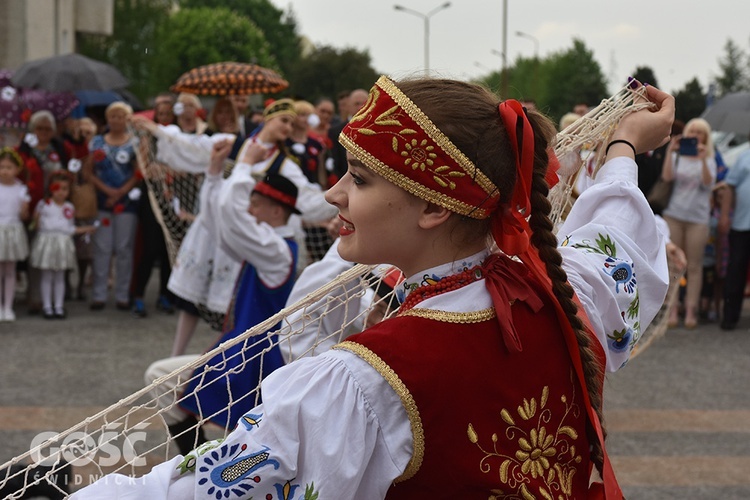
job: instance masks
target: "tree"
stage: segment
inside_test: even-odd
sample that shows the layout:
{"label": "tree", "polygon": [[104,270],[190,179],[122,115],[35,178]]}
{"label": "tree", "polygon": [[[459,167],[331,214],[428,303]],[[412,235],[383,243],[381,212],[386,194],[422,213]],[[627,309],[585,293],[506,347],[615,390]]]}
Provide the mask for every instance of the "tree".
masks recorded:
{"label": "tree", "polygon": [[[546,91],[542,87],[540,76],[543,64],[538,58],[525,58],[519,56],[514,63],[508,70],[508,94],[507,98],[512,98],[520,100],[525,100],[534,99],[539,105],[539,99]],[[501,83],[502,72],[498,72],[498,78]]]}
{"label": "tree", "polygon": [[77,33],[77,48],[81,54],[109,63],[118,68],[131,82],[129,90],[142,100],[149,96],[148,91],[151,86],[151,75],[153,51],[156,47],[155,39],[157,26],[163,24],[168,18],[172,4],[172,0],[116,0],[114,7],[114,25],[113,34],[109,36],[81,33]]}
{"label": "tree", "polygon": [[378,73],[371,67],[371,57],[367,51],[361,52],[353,48],[338,49],[328,46],[318,47],[308,56],[300,60],[289,74],[290,87],[289,92],[294,96],[311,101],[323,96],[334,98],[339,91],[347,89],[352,90],[358,88],[369,89],[378,78]]}
{"label": "tree", "polygon": [[706,95],[703,91],[700,83],[697,78],[693,78],[691,81],[687,82],[684,88],[674,93],[676,104],[676,109],[675,118],[685,122],[693,118],[699,117],[705,109]]}
{"label": "tree", "polygon": [[544,93],[539,96],[539,100],[554,120],[558,120],[564,114],[572,110],[573,106],[578,103],[585,103],[591,106],[597,105],[600,101],[608,96],[606,81],[599,64],[593,57],[593,52],[587,48],[582,40],[574,39],[572,48],[552,55],[545,61],[540,71],[543,84]]}
{"label": "tree", "polygon": [[724,47],[725,54],[718,62],[721,74],[716,80],[719,96],[745,89],[745,64],[746,54],[729,38]]}
{"label": "tree", "polygon": [[660,89],[656,77],[651,67],[645,66],[638,66],[632,74],[632,77],[642,83],[650,85]]}
{"label": "tree", "polygon": [[284,12],[276,7],[268,0],[179,0],[180,5],[187,8],[199,8],[203,7],[228,9],[248,18],[258,27],[262,30],[269,45],[270,50],[282,74],[287,77],[295,66],[301,57],[300,37],[297,33],[297,25],[292,11]]}
{"label": "tree", "polygon": [[[517,58],[513,65],[506,69],[509,83],[508,95],[503,98],[515,98],[520,100],[534,99],[538,109],[548,114],[554,121],[572,109],[575,104],[584,102],[590,105],[595,105],[608,96],[605,79],[600,66],[593,57],[593,52],[589,50],[581,40],[574,39],[572,48],[542,58]],[[497,92],[500,88],[502,72],[495,71],[478,80],[478,82]]]}
{"label": "tree", "polygon": [[154,93],[165,90],[177,80],[181,74],[195,67],[221,61],[257,62],[261,66],[277,69],[276,63],[270,53],[270,48],[261,30],[247,18],[224,8],[204,8],[181,8],[159,27],[157,34],[157,48],[153,57],[154,85],[150,90]]}

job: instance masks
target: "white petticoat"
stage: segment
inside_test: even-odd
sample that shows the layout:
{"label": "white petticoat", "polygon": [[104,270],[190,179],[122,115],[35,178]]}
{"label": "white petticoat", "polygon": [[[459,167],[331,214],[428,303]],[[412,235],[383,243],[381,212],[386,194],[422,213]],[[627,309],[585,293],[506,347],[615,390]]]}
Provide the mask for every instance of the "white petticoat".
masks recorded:
{"label": "white petticoat", "polygon": [[13,261],[21,261],[26,259],[29,253],[29,249],[26,231],[21,223],[15,224],[0,225],[0,262]]}
{"label": "white petticoat", "polygon": [[40,269],[53,270],[64,270],[76,268],[76,259],[75,248],[72,236],[58,233],[46,233],[42,232],[37,234],[32,245],[31,256],[30,261],[32,266]]}
{"label": "white petticoat", "polygon": [[237,262],[220,249],[219,238],[205,227],[200,214],[190,227],[180,246],[168,283],[168,289],[183,299],[192,303],[204,305],[210,310],[222,314],[226,313],[233,294],[235,284],[241,268],[241,263]]}

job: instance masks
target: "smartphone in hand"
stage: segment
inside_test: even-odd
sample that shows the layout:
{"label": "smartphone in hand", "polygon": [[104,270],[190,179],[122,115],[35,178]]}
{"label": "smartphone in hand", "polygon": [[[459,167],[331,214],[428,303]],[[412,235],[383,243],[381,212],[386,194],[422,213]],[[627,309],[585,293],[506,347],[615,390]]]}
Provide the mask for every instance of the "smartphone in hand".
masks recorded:
{"label": "smartphone in hand", "polygon": [[680,139],[679,146],[679,154],[683,156],[698,156],[698,146],[696,137],[684,137]]}

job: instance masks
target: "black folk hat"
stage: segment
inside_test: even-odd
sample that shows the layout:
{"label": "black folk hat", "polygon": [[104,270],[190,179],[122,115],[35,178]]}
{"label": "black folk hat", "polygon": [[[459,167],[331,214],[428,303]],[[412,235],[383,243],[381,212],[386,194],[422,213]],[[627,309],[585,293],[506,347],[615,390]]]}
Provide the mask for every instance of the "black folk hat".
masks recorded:
{"label": "black folk hat", "polygon": [[295,214],[301,214],[296,205],[298,190],[295,184],[284,176],[277,174],[267,174],[263,180],[257,183],[253,190],[253,192],[263,195],[289,208]]}

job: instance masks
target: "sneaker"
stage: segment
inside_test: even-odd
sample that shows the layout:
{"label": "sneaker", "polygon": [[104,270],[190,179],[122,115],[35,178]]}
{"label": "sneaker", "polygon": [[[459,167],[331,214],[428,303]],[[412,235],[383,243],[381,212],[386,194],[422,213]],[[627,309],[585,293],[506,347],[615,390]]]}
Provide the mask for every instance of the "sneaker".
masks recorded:
{"label": "sneaker", "polygon": [[157,309],[168,314],[174,314],[174,306],[165,295],[160,295],[156,303]]}
{"label": "sneaker", "polygon": [[51,309],[47,309],[45,308],[42,313],[42,314],[45,319],[55,319],[56,317],[54,311]]}
{"label": "sneaker", "polygon": [[132,313],[134,317],[141,318],[146,317],[147,313],[145,309],[145,305],[142,299],[134,299],[133,303]]}
{"label": "sneaker", "polygon": [[55,311],[54,315],[56,319],[65,319],[67,316],[67,314],[64,308],[63,309],[55,310]]}
{"label": "sneaker", "polygon": [[16,320],[15,312],[11,309],[6,309],[3,314],[2,319],[7,322],[12,322]]}

